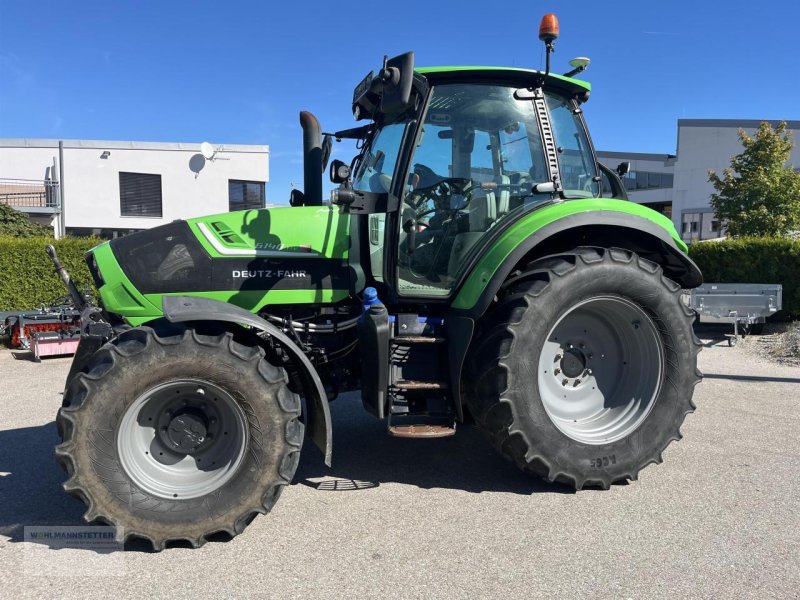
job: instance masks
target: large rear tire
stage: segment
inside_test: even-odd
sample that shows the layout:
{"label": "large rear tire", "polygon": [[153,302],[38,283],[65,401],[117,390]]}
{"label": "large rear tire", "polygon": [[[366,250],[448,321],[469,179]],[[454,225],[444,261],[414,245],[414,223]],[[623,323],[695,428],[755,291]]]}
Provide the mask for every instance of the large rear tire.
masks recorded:
{"label": "large rear tire", "polygon": [[587,486],[607,488],[614,482],[637,478],[639,471],[651,463],[660,463],[665,446],[681,437],[679,429],[687,413],[693,412],[692,393],[702,374],[697,370],[697,355],[701,346],[692,330],[693,313],[680,301],[680,286],[663,275],[660,267],[626,250],[579,247],[568,253],[538,259],[504,285],[498,306],[486,317],[472,353],[473,371],[477,375],[467,399],[470,411],[493,445],[522,470],[579,489]]}
{"label": "large rear tire", "polygon": [[245,333],[222,330],[202,332],[191,328],[172,328],[158,333],[148,326],[127,330],[100,349],[68,384],[57,421],[63,442],[56,448],[56,457],[69,476],[63,487],[89,507],[83,518],[121,527],[123,540],[133,536],[148,539],[158,551],[168,542],[183,540],[198,548],[209,536],[222,532],[235,537],[257,514],[269,511],[293,476],[298,463],[304,429],[299,419],[301,408],[299,397],[288,389],[286,371],[269,363],[257,342]]}

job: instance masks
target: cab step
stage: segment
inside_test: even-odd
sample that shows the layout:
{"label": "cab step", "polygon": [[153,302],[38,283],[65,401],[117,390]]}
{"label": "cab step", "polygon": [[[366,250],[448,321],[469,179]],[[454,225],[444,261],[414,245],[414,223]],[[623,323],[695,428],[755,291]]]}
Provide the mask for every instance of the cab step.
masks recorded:
{"label": "cab step", "polygon": [[424,424],[410,424],[392,425],[387,429],[390,436],[404,438],[414,438],[418,439],[425,438],[437,438],[453,436],[455,433],[455,422],[451,425],[433,424],[422,423]]}
{"label": "cab step", "polygon": [[448,383],[441,381],[404,380],[400,380],[391,384],[391,387],[403,390],[443,390],[448,388]]}
{"label": "cab step", "polygon": [[448,339],[444,337],[434,337],[422,335],[409,335],[407,336],[399,336],[392,338],[391,343],[398,345],[423,344],[444,344]]}

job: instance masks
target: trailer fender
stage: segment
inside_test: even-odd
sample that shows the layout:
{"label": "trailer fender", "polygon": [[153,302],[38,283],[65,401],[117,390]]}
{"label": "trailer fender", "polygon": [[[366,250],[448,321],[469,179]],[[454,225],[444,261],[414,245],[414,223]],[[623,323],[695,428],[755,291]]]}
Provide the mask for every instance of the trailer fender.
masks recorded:
{"label": "trailer fender", "polygon": [[303,392],[306,402],[304,418],[312,439],[323,453],[326,466],[331,466],[332,446],[332,429],[330,411],[326,393],[318,373],[308,358],[296,344],[279,329],[260,317],[235,305],[211,299],[189,296],[164,296],[162,304],[164,316],[171,322],[204,321],[220,321],[250,326],[270,336],[291,356],[303,377]]}

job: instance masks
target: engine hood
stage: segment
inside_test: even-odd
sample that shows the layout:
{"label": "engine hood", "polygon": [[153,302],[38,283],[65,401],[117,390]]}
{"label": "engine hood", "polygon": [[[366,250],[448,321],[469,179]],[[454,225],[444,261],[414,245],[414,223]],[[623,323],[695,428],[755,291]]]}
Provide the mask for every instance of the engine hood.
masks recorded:
{"label": "engine hood", "polygon": [[336,302],[348,296],[353,278],[348,262],[349,238],[349,218],[330,207],[287,207],[233,212],[175,222],[114,240],[94,250],[102,283],[100,290],[106,309],[123,316],[131,322],[143,322],[142,316],[159,317],[162,295],[195,295],[229,302],[255,312],[270,304],[300,304]]}

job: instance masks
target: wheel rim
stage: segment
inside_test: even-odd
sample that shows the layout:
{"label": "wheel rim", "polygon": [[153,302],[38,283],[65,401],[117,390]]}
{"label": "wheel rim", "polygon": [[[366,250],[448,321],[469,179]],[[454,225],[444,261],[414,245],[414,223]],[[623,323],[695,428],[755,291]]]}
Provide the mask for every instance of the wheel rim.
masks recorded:
{"label": "wheel rim", "polygon": [[581,301],[565,312],[547,335],[539,360],[538,380],[540,396],[547,414],[558,429],[572,439],[588,444],[601,445],[626,437],[638,428],[653,408],[661,388],[664,368],[664,351],[661,337],[653,321],[643,309],[625,298],[613,296],[598,296]]}
{"label": "wheel rim", "polygon": [[184,379],[161,384],[143,393],[132,403],[123,416],[117,434],[117,449],[122,467],[135,485],[152,495],[172,499],[187,499],[203,496],[221,487],[233,477],[244,459],[248,438],[247,419],[241,407],[226,391],[215,385],[198,380]]}

